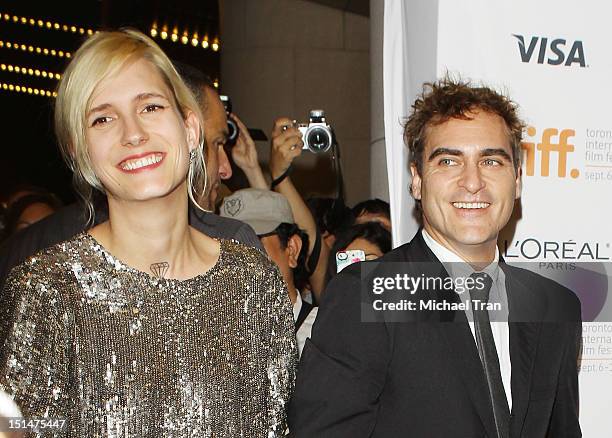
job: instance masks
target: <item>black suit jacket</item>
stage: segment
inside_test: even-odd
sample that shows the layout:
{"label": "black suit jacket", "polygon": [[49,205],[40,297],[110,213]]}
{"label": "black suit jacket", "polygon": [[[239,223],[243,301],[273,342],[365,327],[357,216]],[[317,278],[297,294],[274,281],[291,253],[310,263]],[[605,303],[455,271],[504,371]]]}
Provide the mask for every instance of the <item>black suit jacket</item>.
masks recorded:
{"label": "black suit jacket", "polygon": [[[408,322],[396,323],[380,319],[376,322],[361,322],[362,311],[372,304],[361,299],[361,270],[368,267],[364,263],[347,268],[328,284],[310,340],[306,342],[298,372],[295,392],[289,408],[291,436],[295,438],[430,437],[496,437],[495,424],[486,381],[475,342],[464,312],[412,312]],[[550,280],[528,271],[503,264],[510,311],[509,324],[512,406],[510,437],[579,437],[577,361],[581,332],[579,301],[571,291]],[[442,265],[427,246],[419,232],[413,241],[385,255],[379,262],[401,262],[410,267],[413,263],[416,276],[423,265],[415,262],[428,262],[429,269],[447,276]],[[378,276],[389,264],[381,263],[376,270]],[[440,292],[438,298],[454,300]]]}

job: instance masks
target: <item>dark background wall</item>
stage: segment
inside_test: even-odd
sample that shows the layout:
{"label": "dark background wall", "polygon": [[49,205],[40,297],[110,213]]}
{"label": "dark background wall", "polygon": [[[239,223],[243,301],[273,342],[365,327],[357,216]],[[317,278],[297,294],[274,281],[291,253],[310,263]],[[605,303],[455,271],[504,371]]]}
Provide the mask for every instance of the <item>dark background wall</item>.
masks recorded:
{"label": "dark background wall", "polygon": [[[73,53],[87,36],[87,31],[132,26],[150,35],[153,27],[157,30],[155,40],[172,58],[198,67],[220,82],[221,91],[233,98],[235,112],[252,127],[260,128],[269,134],[274,118],[284,115],[306,122],[309,109],[324,108],[340,142],[348,202],[353,203],[368,197],[370,192],[369,147],[370,140],[369,23],[365,6],[368,1],[242,0],[180,0],[170,2],[158,0],[84,0],[77,2],[2,1],[0,10],[0,61],[5,67],[0,73],[0,83],[53,91],[58,80],[8,71],[8,65],[30,68],[61,74],[68,62],[68,58],[35,53],[37,48]],[[0,147],[0,199],[21,182],[46,187],[67,202],[73,199],[69,173],[58,154],[52,127],[53,98],[3,89],[0,84]],[[303,193],[334,195],[335,177],[329,155],[317,156],[305,153],[297,160],[294,178]],[[210,44],[207,49],[192,46],[191,40],[195,32],[200,41],[206,36]],[[267,162],[269,144],[258,143],[261,161]],[[26,50],[7,48],[7,42],[26,45]],[[190,38],[186,45],[179,40],[184,31]],[[170,36],[174,30],[178,32],[178,42],[172,42]],[[211,49],[215,40],[220,44],[219,52]],[[165,29],[169,36],[163,41],[160,34]]]}
{"label": "dark background wall", "polygon": [[[347,200],[351,205],[370,196],[370,93],[369,20],[367,16],[305,0],[220,0],[220,26],[224,47],[221,61],[222,89],[232,96],[237,113],[250,124],[269,131],[275,118],[285,116],[306,123],[310,109],[325,109],[328,120],[334,128],[340,145],[345,181]],[[293,178],[302,194],[334,195],[336,186],[330,154],[316,155],[305,151],[294,163]],[[260,159],[266,163],[269,153],[269,145],[261,142],[258,146]]]}
{"label": "dark background wall", "polygon": [[[17,85],[52,91],[56,88],[58,80],[9,71],[9,65],[29,68],[61,74],[69,59],[57,55],[59,51],[73,53],[87,37],[87,30],[111,29],[125,26],[134,27],[150,35],[151,27],[167,28],[170,37],[163,41],[157,34],[156,40],[170,57],[194,65],[207,73],[214,79],[219,79],[220,52],[204,48],[172,41],[170,35],[175,28],[180,36],[187,30],[190,39],[196,31],[201,39],[206,35],[211,43],[219,38],[218,23],[218,4],[216,0],[184,0],[173,2],[155,0],[151,1],[85,0],[77,2],[3,1],[0,5],[0,63],[5,66],[0,71],[0,84]],[[2,150],[0,157],[0,199],[18,185],[24,183],[41,186],[57,194],[66,202],[73,199],[69,173],[58,153],[52,126],[52,113],[54,98],[0,88],[0,106],[2,116],[0,120],[0,146]],[[56,56],[36,52],[36,47],[56,50]],[[26,50],[14,49],[15,43],[26,45]],[[51,23],[51,29],[46,26],[47,21]],[[75,26],[76,32],[72,32],[71,26]],[[64,25],[68,27],[67,31],[62,30]],[[19,17],[15,23],[13,16]],[[42,27],[37,23],[42,20]]]}

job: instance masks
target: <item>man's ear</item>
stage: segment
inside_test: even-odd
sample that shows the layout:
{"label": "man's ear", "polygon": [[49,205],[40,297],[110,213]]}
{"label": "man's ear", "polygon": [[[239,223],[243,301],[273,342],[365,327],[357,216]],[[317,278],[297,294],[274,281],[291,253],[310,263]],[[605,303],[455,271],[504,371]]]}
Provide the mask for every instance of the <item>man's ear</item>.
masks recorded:
{"label": "man's ear", "polygon": [[519,199],[521,197],[522,185],[522,168],[518,166],[517,173],[516,184],[515,195],[515,199]]}
{"label": "man's ear", "polygon": [[421,183],[422,181],[416,166],[416,163],[410,163],[410,170],[412,178],[412,182],[410,186],[411,192],[412,197],[416,200],[421,200]]}
{"label": "man's ear", "polygon": [[200,121],[194,112],[190,110],[187,110],[186,116],[184,121],[186,130],[186,136],[188,145],[190,151],[198,147],[200,143],[200,138],[201,128]]}
{"label": "man's ear", "polygon": [[297,234],[293,234],[289,239],[287,243],[286,253],[288,258],[288,264],[292,269],[297,267],[299,255],[302,247],[302,240]]}

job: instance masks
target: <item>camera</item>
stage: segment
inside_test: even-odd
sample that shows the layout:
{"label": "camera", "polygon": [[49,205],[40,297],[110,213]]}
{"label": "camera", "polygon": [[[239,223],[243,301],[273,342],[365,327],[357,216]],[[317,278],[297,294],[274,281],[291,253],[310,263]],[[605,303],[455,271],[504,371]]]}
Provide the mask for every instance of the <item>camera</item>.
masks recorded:
{"label": "camera", "polygon": [[309,114],[309,124],[298,124],[297,127],[301,134],[304,142],[303,150],[308,150],[314,153],[323,153],[330,149],[334,142],[334,135],[331,126],[326,123],[325,114],[324,110],[311,110]]}
{"label": "camera", "polygon": [[231,100],[228,96],[224,95],[219,95],[220,99],[223,105],[227,115],[228,135],[227,140],[228,144],[234,144],[237,139],[239,134],[239,130],[237,125],[235,121],[230,117],[232,110],[232,105]]}
{"label": "camera", "polygon": [[[232,106],[231,99],[226,95],[218,95],[223,105],[226,112],[227,118],[228,132],[227,141],[227,145],[231,147],[235,144],[238,138],[239,134],[239,129],[237,124],[231,116],[232,110]],[[267,141],[268,139],[264,132],[260,129],[254,128],[247,128],[249,134],[254,141]]]}

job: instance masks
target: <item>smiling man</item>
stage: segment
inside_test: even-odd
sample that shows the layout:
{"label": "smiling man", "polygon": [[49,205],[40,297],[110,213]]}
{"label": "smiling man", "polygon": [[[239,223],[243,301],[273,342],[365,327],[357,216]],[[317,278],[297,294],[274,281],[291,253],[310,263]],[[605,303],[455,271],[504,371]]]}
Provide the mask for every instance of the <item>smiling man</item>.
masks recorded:
{"label": "smiling man", "polygon": [[[417,99],[405,127],[405,140],[411,152],[412,191],[424,225],[411,242],[383,256],[377,263],[367,262],[347,268],[328,285],[311,337],[304,348],[294,395],[290,408],[290,425],[293,437],[345,438],[372,437],[579,437],[577,363],[580,335],[580,304],[572,291],[529,271],[506,265],[498,254],[497,241],[500,230],[507,224],[521,191],[520,146],[523,126],[513,102],[491,89],[445,79],[426,86],[423,95]],[[372,297],[367,292],[372,278],[395,278],[399,270],[418,279],[437,277],[441,280],[453,280],[456,290],[420,290],[402,301],[402,314],[379,313],[371,317]],[[394,291],[376,297],[397,305],[404,296]],[[433,307],[410,307],[417,303],[436,303]],[[468,293],[463,297],[458,285],[466,285]]]}

